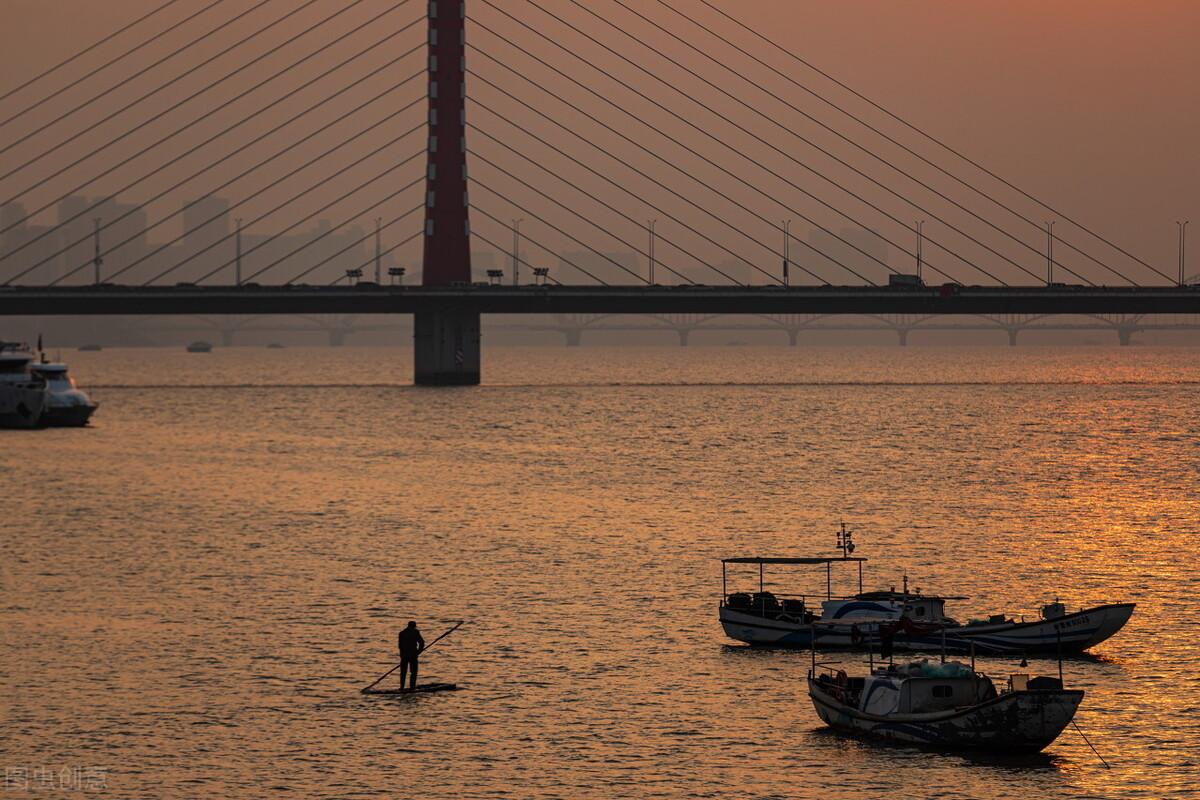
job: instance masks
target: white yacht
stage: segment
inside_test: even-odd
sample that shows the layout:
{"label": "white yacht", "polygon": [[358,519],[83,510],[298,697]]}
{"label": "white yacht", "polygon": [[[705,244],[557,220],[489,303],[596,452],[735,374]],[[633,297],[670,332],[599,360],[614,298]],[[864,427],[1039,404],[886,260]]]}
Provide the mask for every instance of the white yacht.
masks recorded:
{"label": "white yacht", "polygon": [[31,372],[30,366],[35,359],[27,346],[15,343],[0,342],[0,428],[33,428],[40,425],[44,410],[50,400],[46,380]]}
{"label": "white yacht", "polygon": [[42,362],[31,364],[30,369],[33,374],[42,377],[46,383],[49,395],[47,404],[43,411],[41,424],[50,427],[84,427],[98,406],[87,394],[78,388],[74,380],[68,373],[67,364]]}

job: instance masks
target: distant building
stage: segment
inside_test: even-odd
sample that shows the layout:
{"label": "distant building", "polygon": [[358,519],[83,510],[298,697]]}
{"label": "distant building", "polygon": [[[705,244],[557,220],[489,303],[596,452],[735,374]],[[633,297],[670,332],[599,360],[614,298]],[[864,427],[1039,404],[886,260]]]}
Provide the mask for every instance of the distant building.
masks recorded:
{"label": "distant building", "polygon": [[13,202],[0,205],[0,265],[0,282],[20,277],[19,282],[28,285],[47,284],[62,274],[62,258],[57,253],[61,246],[61,237],[53,227],[28,224],[26,207],[22,204]]}
{"label": "distant building", "polygon": [[[843,228],[834,235],[820,229],[812,229],[806,239],[811,248],[798,245],[792,251],[792,261],[808,268],[825,280],[834,284],[862,284],[862,279],[856,277],[848,270],[853,270],[872,280],[887,279],[889,250],[887,243],[877,234],[872,231],[859,228]],[[802,272],[792,275],[793,282],[810,282],[812,278]]]}

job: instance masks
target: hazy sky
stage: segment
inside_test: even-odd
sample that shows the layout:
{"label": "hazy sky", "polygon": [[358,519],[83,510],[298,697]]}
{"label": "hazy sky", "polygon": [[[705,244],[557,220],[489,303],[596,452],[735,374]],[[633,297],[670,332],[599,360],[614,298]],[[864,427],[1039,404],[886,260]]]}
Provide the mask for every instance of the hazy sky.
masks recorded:
{"label": "hazy sky", "polygon": [[[1195,76],[1200,75],[1200,4],[1186,0],[1155,0],[1133,3],[1110,0],[971,0],[792,2],[773,0],[752,4],[713,0],[717,5],[792,47],[800,55],[965,152],[1174,275],[1177,219],[1190,216],[1200,234],[1200,164],[1195,151],[1200,138],[1200,93]],[[0,40],[4,86],[12,86],[149,9],[157,0],[111,0],[107,2],[8,0]],[[770,104],[681,46],[643,26],[609,0],[586,0],[585,4],[699,70],[764,109],[790,129],[805,132],[804,121],[789,110]],[[561,28],[523,0],[495,0],[500,8],[553,35],[579,53],[683,111],[685,101]],[[789,209],[773,207],[767,199],[718,175],[700,172],[771,221],[803,211],[835,229],[843,223],[769,176],[755,177],[735,161],[721,161],[773,196],[789,192]],[[739,149],[766,160],[794,183],[853,208],[868,225],[910,247],[909,233],[889,222],[876,222],[874,215],[802,171],[793,162],[754,143],[743,143]],[[813,165],[802,145],[766,120],[753,118],[733,103],[668,70],[668,66],[647,55],[641,63],[660,65],[662,74],[804,161]],[[481,0],[469,0],[470,14],[523,43],[526,48],[584,78],[588,72]],[[803,82],[826,91],[830,86],[789,59],[755,44],[742,33],[722,23],[696,0],[676,0],[672,5],[712,25]],[[322,0],[299,19],[280,27],[278,36],[264,36],[258,50],[247,48],[244,56],[219,62],[206,75],[220,74],[345,4]],[[638,0],[632,5],[742,70],[757,69],[722,50],[652,0]],[[194,63],[248,32],[300,3],[275,1],[245,24],[224,33],[177,64]],[[539,0],[540,4],[634,56],[638,49],[564,0]],[[764,76],[766,85],[803,109],[841,126],[844,122],[786,82]],[[925,216],[849,176],[840,185],[858,190],[906,222]],[[532,179],[530,166],[472,134],[472,145],[508,168],[519,167],[529,181],[550,189],[553,178]],[[469,64],[527,98],[535,92],[473,52]],[[41,135],[0,157],[3,173],[55,142]],[[611,122],[619,119],[619,112],[604,108],[555,77],[542,77],[538,81],[584,103]],[[654,125],[708,153],[718,152],[701,135],[665,118]],[[638,220],[658,214],[596,184],[593,189]],[[230,94],[304,52],[292,50],[231,84]],[[6,199],[45,174],[32,169],[0,183]],[[342,32],[391,4],[370,0],[335,29]],[[479,189],[472,198],[483,206],[494,202],[496,217],[520,216],[520,212]],[[476,81],[470,93],[496,108],[519,109]],[[836,150],[870,173],[890,180],[896,176],[852,151]],[[666,168],[645,155],[628,150],[630,160],[679,185]],[[684,115],[723,138],[736,136],[727,125],[687,111]],[[212,24],[254,4],[249,0],[228,0],[211,15]],[[475,27],[470,41],[499,56],[505,45]],[[549,124],[520,113],[520,119],[560,144],[568,141]],[[181,0],[158,26],[204,6],[201,0]],[[420,149],[419,134],[384,154],[395,161]],[[404,24],[420,16],[424,3],[416,1],[387,19]],[[383,50],[389,59],[421,39],[418,29]],[[38,96],[26,93],[0,104],[5,117],[19,110]],[[503,125],[474,108],[470,117],[510,141]],[[504,244],[509,240],[501,227],[476,217],[477,229]],[[335,196],[369,177],[370,163],[366,172],[349,174],[329,194]],[[393,135],[420,121],[421,110],[416,110],[385,129]],[[748,218],[744,225],[763,240],[776,235],[765,223]],[[501,174],[479,164],[472,176],[494,184],[505,181]],[[631,240],[641,236],[636,227],[614,219],[611,228]],[[1015,246],[1012,256],[1038,270],[1032,249]],[[314,61],[310,66],[328,66],[353,52],[351,47]],[[1023,241],[1041,247],[1037,232],[1013,223]],[[72,156],[105,138],[101,132],[63,153]],[[713,235],[734,250],[746,245],[730,232]],[[533,67],[517,53],[507,53],[505,59],[533,75]],[[1051,218],[1051,213],[1025,204],[1022,211],[1038,221]],[[290,104],[268,119],[276,124],[300,108]],[[387,136],[364,137],[361,153],[388,140]],[[141,201],[158,185],[145,185],[125,198]],[[397,216],[413,204],[406,201],[386,206],[388,215]],[[391,73],[392,79],[421,68],[419,59]],[[704,219],[678,205],[680,218],[701,225]],[[876,123],[891,124],[860,104],[854,108]],[[421,94],[418,86],[394,96],[405,103]],[[111,191],[121,185],[102,180],[88,191]],[[185,81],[156,107],[161,108],[180,97]],[[420,164],[396,175],[406,181],[420,174]],[[106,113],[117,108],[116,96],[97,104]],[[748,258],[772,265],[772,256],[762,250]],[[360,74],[387,59],[363,59]],[[565,248],[569,244],[547,230],[543,238]],[[112,180],[136,178],[135,164]],[[933,155],[939,151],[908,137],[921,151]],[[604,249],[624,249],[619,243],[596,241]],[[60,181],[54,185],[61,193],[75,185]],[[297,71],[294,84],[316,72]],[[708,245],[692,238],[690,252]],[[165,208],[176,208],[181,201],[172,195]],[[378,36],[393,28],[374,27],[371,36]],[[302,150],[294,162],[321,150]],[[78,128],[64,124],[58,138]],[[7,134],[21,129],[24,120],[6,129]],[[509,184],[519,198],[534,198]],[[68,95],[76,101],[87,98],[86,93]],[[828,141],[817,130],[815,141]],[[151,77],[168,75],[166,67]],[[584,157],[587,148],[571,150]],[[52,190],[41,199],[58,197]]]}

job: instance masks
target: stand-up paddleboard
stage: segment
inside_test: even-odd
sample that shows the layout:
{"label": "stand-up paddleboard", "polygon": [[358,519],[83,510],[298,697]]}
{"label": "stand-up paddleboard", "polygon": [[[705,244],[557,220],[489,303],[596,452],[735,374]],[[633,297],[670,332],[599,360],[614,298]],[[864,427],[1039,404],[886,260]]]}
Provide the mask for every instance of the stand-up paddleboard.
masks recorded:
{"label": "stand-up paddleboard", "polygon": [[432,683],[430,684],[420,685],[414,688],[390,689],[383,689],[365,688],[360,691],[364,694],[375,695],[402,695],[428,693],[446,691],[457,691],[464,688],[452,683]]}
{"label": "stand-up paddleboard", "polygon": [[[442,683],[432,683],[406,689],[376,689],[375,687],[399,668],[405,662],[401,662],[366,687],[360,690],[362,694],[396,695],[448,691],[455,691],[460,688],[456,684]],[[426,652],[440,641],[455,631],[464,624],[466,620],[458,622],[452,627],[422,649],[422,653]]]}

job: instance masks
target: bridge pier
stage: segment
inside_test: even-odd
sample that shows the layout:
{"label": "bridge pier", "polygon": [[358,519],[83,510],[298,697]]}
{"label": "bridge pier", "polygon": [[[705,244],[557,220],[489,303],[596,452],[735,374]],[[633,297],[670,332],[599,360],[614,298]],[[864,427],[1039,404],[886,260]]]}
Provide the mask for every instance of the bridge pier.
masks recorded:
{"label": "bridge pier", "polygon": [[1119,327],[1117,330],[1119,342],[1120,346],[1129,346],[1131,343],[1133,334],[1136,332],[1135,329],[1126,327]]}
{"label": "bridge pier", "polygon": [[1009,346],[1014,348],[1017,344],[1019,329],[1011,328],[1007,330]]}
{"label": "bridge pier", "polygon": [[580,347],[582,343],[582,338],[583,330],[579,328],[575,328],[573,329],[567,329],[563,330],[567,347]]}
{"label": "bridge pier", "polygon": [[908,339],[909,329],[897,329],[897,333],[899,338],[899,346],[904,347],[908,346]]}
{"label": "bridge pier", "polygon": [[234,346],[234,339],[236,331],[231,329],[224,329],[220,330],[222,346],[225,347],[230,347]]}
{"label": "bridge pier", "polygon": [[681,347],[687,347],[689,342],[689,338],[691,331],[688,329],[677,329],[677,333],[679,338],[679,343]]}
{"label": "bridge pier", "polygon": [[414,381],[417,385],[432,386],[448,386],[479,385],[481,377],[480,313],[454,310],[431,311],[414,314]]}
{"label": "bridge pier", "polygon": [[794,347],[798,345],[799,329],[790,329],[786,331],[788,336],[789,342],[789,346]]}
{"label": "bridge pier", "polygon": [[340,329],[333,329],[328,331],[329,347],[344,347],[347,331]]}

